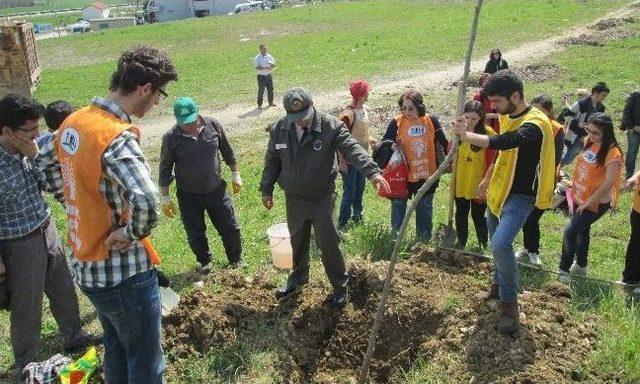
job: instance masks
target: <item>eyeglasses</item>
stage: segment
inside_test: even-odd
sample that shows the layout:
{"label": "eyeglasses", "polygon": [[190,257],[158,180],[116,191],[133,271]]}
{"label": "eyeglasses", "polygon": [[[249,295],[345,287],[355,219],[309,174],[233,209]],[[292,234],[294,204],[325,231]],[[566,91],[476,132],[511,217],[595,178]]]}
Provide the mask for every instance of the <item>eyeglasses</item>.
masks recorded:
{"label": "eyeglasses", "polygon": [[410,112],[418,110],[415,108],[417,107],[411,106],[403,106],[399,109],[401,109],[401,111],[405,111]]}
{"label": "eyeglasses", "polygon": [[168,94],[163,90],[161,88],[157,88],[157,89],[161,96],[162,100],[164,100],[168,98]]}
{"label": "eyeglasses", "polygon": [[31,133],[39,131],[39,126],[36,126],[36,127],[29,129],[16,128],[13,130],[15,130],[27,133]]}

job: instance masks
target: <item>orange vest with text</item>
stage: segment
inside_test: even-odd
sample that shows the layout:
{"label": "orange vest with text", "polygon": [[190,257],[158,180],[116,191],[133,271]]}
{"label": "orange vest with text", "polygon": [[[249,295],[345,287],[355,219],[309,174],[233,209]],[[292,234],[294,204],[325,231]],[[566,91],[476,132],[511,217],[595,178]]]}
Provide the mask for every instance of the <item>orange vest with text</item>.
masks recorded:
{"label": "orange vest with text", "polygon": [[[622,152],[616,147],[611,147],[608,151],[604,165],[599,165],[595,159],[601,144],[591,143],[591,145],[581,151],[574,166],[572,187],[575,199],[579,204],[585,203],[602,184],[605,180],[606,168],[610,163],[616,162],[620,163],[618,174],[612,188],[611,192],[600,201],[594,203],[587,208],[597,213],[599,203],[611,202],[612,207],[616,205],[618,196],[621,166],[623,159]],[[585,138],[586,144],[589,138]]]}
{"label": "orange vest with text", "polygon": [[429,116],[428,115],[409,120],[403,115],[396,116],[397,129],[397,140],[399,140],[407,160],[409,171],[408,182],[417,182],[421,180],[425,180],[435,173],[436,169],[436,152],[434,143],[435,133],[435,128]]}
{"label": "orange vest with text", "polygon": [[[76,259],[86,262],[104,260],[109,257],[109,251],[105,244],[106,237],[116,228],[127,224],[130,219],[130,207],[116,214],[122,219],[120,223],[112,223],[113,212],[99,190],[99,184],[103,173],[102,166],[102,155],[114,139],[124,131],[128,130],[134,132],[139,137],[139,130],[128,122],[121,120],[97,106],[87,106],[70,115],[63,123],[56,136],[55,148],[61,167],[64,184],[65,202],[69,228],[68,241],[72,248]],[[149,240],[146,238],[141,240],[151,262],[156,265],[160,263],[160,259]]]}

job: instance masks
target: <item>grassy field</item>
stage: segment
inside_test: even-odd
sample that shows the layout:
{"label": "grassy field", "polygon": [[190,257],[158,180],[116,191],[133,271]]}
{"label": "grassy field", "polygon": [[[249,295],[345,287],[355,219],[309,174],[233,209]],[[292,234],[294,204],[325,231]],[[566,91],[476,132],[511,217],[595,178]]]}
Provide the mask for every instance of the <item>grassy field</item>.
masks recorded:
{"label": "grassy field", "polygon": [[[285,27],[289,35],[267,40],[279,60],[281,81],[290,84],[300,80],[313,89],[334,89],[349,78],[416,68],[428,61],[428,67],[444,65],[461,55],[462,48],[450,48],[457,44],[442,45],[441,37],[406,30],[406,35],[389,33],[395,17],[417,21],[422,20],[411,12],[401,12],[401,5],[414,2],[389,1],[389,15],[372,12],[371,18],[377,20],[355,36],[369,36],[377,24],[383,31],[374,33],[382,42],[376,44],[375,49],[358,51],[366,58],[364,67],[347,60],[338,72],[335,65],[347,40],[341,38],[355,31],[334,32],[333,25],[339,25],[365,8],[382,7],[381,1],[326,4],[295,10],[285,10],[269,14],[240,16],[248,22],[241,27],[230,22],[234,18],[209,19],[138,28],[127,33],[116,31],[102,37],[98,34],[60,40],[45,46],[47,61],[55,56],[55,46],[61,52],[76,52],[83,64],[71,64],[71,69],[65,70],[62,62],[48,61],[48,70],[39,95],[45,101],[67,94],[74,102],[82,103],[94,93],[103,94],[104,84],[92,80],[90,87],[76,89],[62,81],[90,74],[90,79],[105,79],[113,66],[112,58],[120,49],[142,39],[145,28],[158,28],[149,39],[151,43],[166,40],[166,46],[177,59],[184,74],[182,81],[170,89],[171,93],[191,92],[202,98],[210,94],[209,105],[246,101],[241,95],[242,84],[253,90],[251,68],[241,69],[253,54],[255,40],[249,45],[235,43],[240,33],[256,33],[258,20],[273,31]],[[638,85],[637,69],[640,65],[638,57],[629,54],[640,49],[640,38],[631,38],[606,44],[602,47],[574,46],[544,62],[558,67],[558,74],[544,83],[527,83],[525,91],[528,98],[539,92],[548,92],[557,103],[563,91],[592,85],[597,81],[606,81],[613,90],[605,105],[618,118],[631,81]],[[594,314],[599,318],[598,333],[601,341],[585,366],[627,378],[627,383],[640,383],[640,329],[637,308],[629,305],[627,297],[605,286],[588,286],[578,284],[574,286],[574,314],[578,319]],[[262,209],[258,187],[267,137],[263,130],[232,136],[245,184],[242,194],[234,198],[234,205],[242,226],[244,254],[248,263],[247,274],[271,263],[265,231],[269,225],[285,220],[284,198],[277,189],[273,211]],[[623,254],[629,235],[628,213],[630,208],[630,195],[624,193],[617,212],[606,215],[593,227],[589,269],[591,275],[609,280],[618,280],[623,264]],[[239,362],[238,373],[230,376],[226,369],[224,352],[215,351],[205,356],[181,362],[192,369],[192,376],[169,376],[169,382],[266,382],[278,382],[268,369],[276,356],[254,355],[248,360]],[[166,255],[163,268],[173,279],[177,289],[184,293],[192,289],[192,272],[197,264],[188,247],[180,220],[163,218],[152,237],[160,253]],[[364,224],[350,229],[343,249],[350,259],[377,251],[374,256],[383,257],[387,248],[380,242],[387,234],[390,208],[387,201],[375,197],[371,187],[366,187]],[[537,24],[532,10],[527,17],[533,27],[514,29],[514,34],[534,31],[527,39],[552,33],[568,23],[562,19],[582,22],[584,17],[594,17],[603,13],[594,11],[594,7],[612,7],[613,2],[568,3],[562,2],[565,13],[552,8],[561,2],[549,1],[533,4],[548,13],[547,23]],[[557,269],[562,231],[568,219],[556,213],[546,213],[542,219],[542,257],[546,268]],[[487,4],[477,53],[488,50],[494,37],[491,32],[499,20],[491,12],[507,2],[497,1]],[[441,371],[424,361],[418,361],[413,369],[407,373],[407,383],[443,382]],[[0,375],[13,361],[8,338],[8,316],[0,312]],[[55,323],[47,309],[43,328],[44,346],[41,356],[46,357],[59,348]],[[426,47],[445,47],[420,55],[402,49],[403,58],[398,63],[388,60],[392,47],[396,48],[404,41],[419,41]],[[447,220],[447,175],[441,183],[435,198],[434,227]],[[214,230],[209,229],[208,233],[217,268],[225,265],[221,244]],[[453,30],[453,21],[447,35],[451,40],[464,38],[468,18],[450,10],[451,20],[464,20],[462,27]],[[198,45],[178,47],[170,33],[180,27],[182,36],[200,38]],[[554,278],[525,271],[523,288],[537,287],[541,280]],[[451,105],[456,96],[453,90],[434,96],[436,106]],[[155,142],[144,148],[155,172],[157,166],[159,146]],[[87,300],[82,299],[82,310],[92,329],[98,327]],[[305,36],[321,45],[309,45],[306,57],[297,57],[295,48],[305,47]],[[370,102],[375,108],[393,105],[395,95]],[[506,8],[503,13],[514,12],[506,20],[514,25],[522,24],[521,13]],[[293,70],[295,57],[299,66],[314,66],[304,77],[296,77],[299,71]],[[52,203],[61,231],[65,228],[61,208]],[[518,45],[518,38],[505,35],[504,48]],[[211,30],[199,36],[192,23],[199,26],[210,25]],[[92,56],[89,48],[99,42],[105,51]],[[323,276],[317,258],[313,264],[314,276]],[[191,76],[218,86],[202,88]],[[230,51],[227,59],[221,54],[226,46]],[[426,8],[421,15],[424,20],[431,14]],[[471,233],[469,246],[474,246],[475,236]],[[77,50],[72,50],[74,40],[80,42]],[[329,36],[343,36],[337,41],[329,40]],[[439,114],[444,110],[437,106],[432,112]],[[311,16],[318,22],[304,24]],[[508,2],[524,6],[524,0]],[[324,38],[318,27],[326,26]],[[190,59],[202,66],[188,65]],[[57,75],[60,82],[50,83]],[[378,59],[390,67],[377,64]],[[226,71],[215,71],[220,65]],[[438,2],[432,7],[445,7]],[[624,136],[620,134],[619,139],[624,144]]]}
{"label": "grassy field", "polygon": [[[57,10],[83,8],[92,2],[88,0],[38,0],[33,7],[22,7],[0,8],[0,16],[12,14]],[[127,1],[121,0],[107,0],[103,3],[110,5],[119,5],[128,3]]]}
{"label": "grassy field", "polygon": [[[277,75],[278,89],[303,84],[316,91],[333,90],[355,76],[373,78],[405,71],[427,70],[459,63],[466,46],[472,3],[456,1],[367,0],[355,2],[330,2],[297,8],[285,8],[266,12],[155,24],[49,40],[40,42],[40,56],[45,69],[36,96],[44,102],[62,98],[77,104],[83,104],[96,94],[102,94],[117,57],[122,50],[138,43],[157,45],[167,50],[175,61],[180,73],[180,81],[168,89],[171,95],[186,94],[196,96],[206,107],[218,107],[233,103],[253,103],[255,82],[251,60],[261,42],[266,43],[278,62]],[[626,3],[622,0],[580,2],[559,0],[536,1],[520,0],[497,0],[486,3],[482,13],[475,57],[485,57],[498,40],[503,50],[546,36],[552,36],[565,28],[596,18]],[[399,30],[400,24],[412,27]]]}

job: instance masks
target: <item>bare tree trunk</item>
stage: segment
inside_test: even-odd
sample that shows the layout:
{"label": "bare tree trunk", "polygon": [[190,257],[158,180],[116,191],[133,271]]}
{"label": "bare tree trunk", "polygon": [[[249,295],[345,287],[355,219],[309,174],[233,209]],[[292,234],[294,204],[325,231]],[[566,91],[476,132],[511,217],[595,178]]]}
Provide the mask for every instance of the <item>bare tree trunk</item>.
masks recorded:
{"label": "bare tree trunk", "polygon": [[[377,308],[376,315],[368,340],[367,350],[358,377],[358,384],[364,384],[368,377],[372,356],[374,352],[377,335],[386,307],[386,302],[388,298],[395,265],[397,261],[398,255],[402,240],[405,234],[408,223],[418,203],[433,184],[442,174],[452,161],[455,155],[459,142],[459,137],[456,135],[450,151],[443,162],[433,175],[427,180],[412,199],[398,234],[390,260],[383,290],[381,298]],[[469,44],[466,52],[463,76],[458,88],[457,115],[462,114],[463,107],[465,102],[466,86],[470,69],[470,63],[477,32],[478,22],[483,0],[477,0],[471,28],[469,38]]]}

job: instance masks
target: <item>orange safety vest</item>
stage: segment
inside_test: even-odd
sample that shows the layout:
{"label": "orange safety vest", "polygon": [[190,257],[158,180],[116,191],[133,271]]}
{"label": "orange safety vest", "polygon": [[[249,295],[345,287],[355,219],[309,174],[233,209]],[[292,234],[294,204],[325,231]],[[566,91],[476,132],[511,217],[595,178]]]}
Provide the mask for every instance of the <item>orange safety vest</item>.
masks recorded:
{"label": "orange safety vest", "polygon": [[[590,197],[601,185],[604,182],[606,174],[606,165],[612,162],[622,162],[622,153],[618,148],[612,147],[607,154],[605,165],[601,167],[596,161],[596,156],[600,148],[600,144],[592,143],[589,147],[581,151],[577,159],[572,177],[572,187],[576,202],[583,205]],[[619,180],[620,176],[618,175],[611,192],[611,200],[613,207],[616,204],[619,190]],[[597,212],[599,202],[596,202],[587,208],[592,211]],[[585,138],[585,145],[589,139]]]}
{"label": "orange safety vest", "polygon": [[[99,185],[102,174],[102,154],[116,137],[126,130],[134,132],[139,139],[139,130],[130,123],[119,119],[106,111],[96,106],[87,106],[70,115],[62,124],[55,139],[55,150],[60,163],[64,184],[64,191],[67,217],[69,226],[68,241],[72,248],[76,259],[87,262],[104,260],[108,258],[110,253],[105,244],[105,240],[114,228],[111,218],[113,212],[99,190]],[[147,237],[141,240],[152,263],[156,265],[160,264],[160,258]],[[130,219],[130,208],[126,207],[124,212],[118,212],[122,221],[116,225],[126,225]]]}
{"label": "orange safety vest", "polygon": [[397,129],[397,138],[401,145],[407,159],[409,169],[408,182],[416,182],[427,179],[436,172],[436,153],[434,144],[435,132],[435,128],[429,116],[427,115],[411,120],[407,118],[403,114],[396,117]]}

